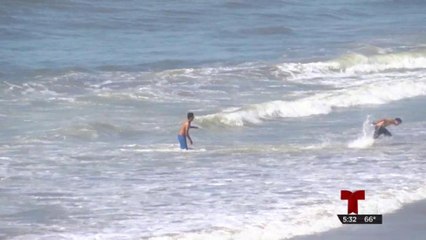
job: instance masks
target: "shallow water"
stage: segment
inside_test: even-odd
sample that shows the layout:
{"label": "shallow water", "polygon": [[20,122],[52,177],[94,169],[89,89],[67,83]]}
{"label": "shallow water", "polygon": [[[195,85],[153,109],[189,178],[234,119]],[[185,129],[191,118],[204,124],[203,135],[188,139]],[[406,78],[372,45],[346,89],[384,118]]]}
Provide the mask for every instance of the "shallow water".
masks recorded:
{"label": "shallow water", "polygon": [[[426,128],[424,105],[426,98],[426,61],[424,15],[425,3],[418,1],[399,1],[323,2],[273,1],[268,3],[229,1],[204,2],[138,1],[92,3],[84,0],[57,1],[6,1],[0,9],[0,56],[0,127],[0,239],[280,239],[322,231],[341,226],[335,214],[346,213],[346,203],[339,200],[341,189],[366,189],[366,200],[360,202],[360,213],[384,213],[396,210],[415,200],[426,198],[425,180]],[[193,111],[197,117],[193,123],[201,128],[190,130],[195,143],[190,151],[180,151],[175,137],[187,111]],[[372,141],[370,121],[384,117],[402,117],[403,125],[388,128],[394,136]]]}

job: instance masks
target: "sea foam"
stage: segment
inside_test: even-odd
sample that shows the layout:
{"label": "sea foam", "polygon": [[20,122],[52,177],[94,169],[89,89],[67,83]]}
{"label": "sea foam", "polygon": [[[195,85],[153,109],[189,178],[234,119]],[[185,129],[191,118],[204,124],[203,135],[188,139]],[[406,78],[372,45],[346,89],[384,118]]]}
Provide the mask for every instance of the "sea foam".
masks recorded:
{"label": "sea foam", "polygon": [[359,149],[371,147],[374,143],[373,132],[374,131],[372,125],[371,126],[370,116],[367,116],[367,117],[363,124],[362,133],[358,138],[348,143],[348,147],[351,148],[361,148]]}

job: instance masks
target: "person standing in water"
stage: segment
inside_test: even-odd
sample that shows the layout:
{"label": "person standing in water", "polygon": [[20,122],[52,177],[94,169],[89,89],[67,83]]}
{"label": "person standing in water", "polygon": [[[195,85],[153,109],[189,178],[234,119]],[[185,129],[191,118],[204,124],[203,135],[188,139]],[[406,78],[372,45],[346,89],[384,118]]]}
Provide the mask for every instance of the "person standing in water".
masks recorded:
{"label": "person standing in water", "polygon": [[402,123],[402,120],[400,118],[397,118],[393,119],[381,119],[373,122],[374,126],[375,126],[374,139],[377,139],[380,135],[384,134],[386,136],[392,136],[392,135],[386,128],[387,126],[392,125],[398,126],[398,125]]}
{"label": "person standing in water", "polygon": [[180,146],[181,150],[182,149],[188,150],[188,147],[186,139],[187,137],[191,145],[193,144],[193,142],[189,134],[189,129],[191,128],[195,128],[195,129],[199,128],[195,126],[191,126],[191,123],[194,119],[195,118],[193,113],[191,112],[190,111],[187,115],[187,119],[182,125],[178,133],[178,139]]}

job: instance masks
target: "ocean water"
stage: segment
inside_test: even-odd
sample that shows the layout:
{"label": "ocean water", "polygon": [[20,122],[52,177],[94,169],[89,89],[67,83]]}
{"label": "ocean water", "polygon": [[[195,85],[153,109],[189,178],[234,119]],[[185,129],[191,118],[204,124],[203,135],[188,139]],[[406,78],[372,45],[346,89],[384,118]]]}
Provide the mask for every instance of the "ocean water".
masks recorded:
{"label": "ocean water", "polygon": [[[336,214],[346,214],[347,202],[340,200],[340,190],[366,190],[366,200],[359,202],[359,213],[386,214],[414,201],[426,198],[426,24],[426,2],[418,0],[306,1],[287,0],[257,1],[222,0],[214,1],[165,1],[2,0],[0,9],[0,239],[149,239],[153,240],[206,239],[276,240],[330,230],[341,226]],[[194,124],[201,128],[190,130],[194,143],[190,151],[179,151],[176,133],[189,110],[196,114]],[[401,117],[404,121],[399,127],[391,126],[392,138],[372,139],[372,121],[384,117]]]}

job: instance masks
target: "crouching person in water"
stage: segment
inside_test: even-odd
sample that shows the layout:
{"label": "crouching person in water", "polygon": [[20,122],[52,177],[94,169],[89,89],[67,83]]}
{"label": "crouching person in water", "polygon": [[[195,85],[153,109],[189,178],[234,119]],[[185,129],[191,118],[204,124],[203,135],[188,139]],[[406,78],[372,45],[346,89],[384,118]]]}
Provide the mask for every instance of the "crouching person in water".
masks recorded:
{"label": "crouching person in water", "polygon": [[392,136],[392,134],[385,128],[390,125],[394,125],[396,126],[402,123],[402,121],[400,118],[396,118],[394,119],[381,119],[374,122],[373,123],[375,127],[374,138],[375,139],[377,139],[380,135],[384,134],[386,136]]}
{"label": "crouching person in water", "polygon": [[188,150],[188,147],[186,139],[187,137],[189,141],[192,146],[193,142],[189,134],[189,129],[192,128],[199,128],[195,126],[191,126],[191,123],[194,119],[195,118],[193,113],[191,112],[190,111],[187,115],[187,119],[182,125],[179,131],[178,135],[178,139],[180,146],[181,150],[182,149]]}

